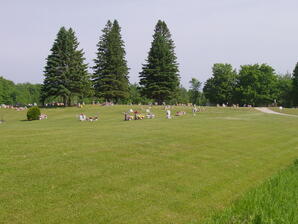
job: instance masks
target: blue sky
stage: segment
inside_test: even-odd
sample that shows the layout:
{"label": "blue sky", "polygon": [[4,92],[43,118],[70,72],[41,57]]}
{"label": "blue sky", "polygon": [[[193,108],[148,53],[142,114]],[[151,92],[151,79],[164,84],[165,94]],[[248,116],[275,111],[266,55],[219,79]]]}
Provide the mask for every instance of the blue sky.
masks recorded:
{"label": "blue sky", "polygon": [[153,30],[158,19],[165,20],[169,27],[176,46],[176,52],[178,59],[182,84],[186,87],[192,76],[203,82],[211,76],[211,68],[214,63],[229,63],[238,69],[241,64],[267,63],[273,66],[278,73],[292,72],[295,65],[298,60],[298,1],[290,0],[197,0],[111,0],[107,1],[95,0],[78,1],[74,0],[53,0],[49,1],[39,0],[0,0],[1,4],[0,11],[0,75],[16,82],[24,82],[41,83],[43,79],[43,69],[45,65],[45,61],[60,26],[72,27],[76,32],[80,44],[80,48],[84,49],[86,60],[92,67],[97,44],[101,31],[108,19],[118,19],[122,29],[122,35],[126,45],[127,59],[130,70],[130,82],[138,82],[138,75],[145,60],[152,40]]}

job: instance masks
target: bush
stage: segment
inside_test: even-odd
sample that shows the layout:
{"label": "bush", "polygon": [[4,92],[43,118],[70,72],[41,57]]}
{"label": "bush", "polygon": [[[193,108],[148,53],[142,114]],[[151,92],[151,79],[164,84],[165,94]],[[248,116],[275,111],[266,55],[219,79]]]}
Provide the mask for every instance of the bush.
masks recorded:
{"label": "bush", "polygon": [[40,109],[36,106],[29,108],[28,112],[27,113],[27,119],[30,121],[35,120],[39,120],[39,116],[41,115]]}

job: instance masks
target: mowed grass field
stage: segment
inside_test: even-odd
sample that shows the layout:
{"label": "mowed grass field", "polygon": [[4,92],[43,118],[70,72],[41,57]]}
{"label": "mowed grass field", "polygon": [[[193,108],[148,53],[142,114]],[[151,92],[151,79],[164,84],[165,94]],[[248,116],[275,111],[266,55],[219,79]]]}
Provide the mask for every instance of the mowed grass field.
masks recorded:
{"label": "mowed grass field", "polygon": [[297,192],[298,186],[298,160],[296,160],[292,166],[282,170],[259,186],[245,194],[242,198],[238,200],[230,207],[210,218],[210,224],[270,224],[274,223],[279,224],[293,224],[298,223],[298,216],[297,212],[298,208],[298,196]]}
{"label": "mowed grass field", "polygon": [[[188,224],[201,223],[216,211],[229,207],[234,201],[292,163],[298,156],[298,118],[266,114],[247,108],[232,109],[228,108],[206,108],[196,116],[192,115],[191,108],[173,107],[172,112],[183,110],[188,114],[167,121],[163,107],[154,107],[150,110],[156,114],[156,119],[124,122],[123,112],[131,108],[135,110],[145,110],[146,106],[87,106],[83,108],[67,108],[45,109],[41,111],[49,116],[48,120],[36,121],[23,121],[26,117],[26,111],[19,112],[8,109],[0,109],[0,117],[6,121],[0,125],[0,223],[88,223],[139,224],[145,223],[176,224]],[[93,116],[99,114],[100,118],[97,122],[79,122],[76,116],[81,112]]]}
{"label": "mowed grass field", "polygon": [[271,107],[270,109],[277,112],[288,114],[293,115],[297,115],[298,117],[298,108],[283,108],[281,111],[279,108],[275,107]]}

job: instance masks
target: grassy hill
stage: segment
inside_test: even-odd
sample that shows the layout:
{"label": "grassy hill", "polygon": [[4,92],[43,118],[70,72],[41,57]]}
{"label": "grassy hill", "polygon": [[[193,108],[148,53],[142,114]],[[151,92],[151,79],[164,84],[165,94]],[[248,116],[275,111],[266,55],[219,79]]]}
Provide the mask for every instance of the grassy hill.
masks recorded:
{"label": "grassy hill", "polygon": [[294,164],[288,168],[283,170],[260,186],[246,193],[244,197],[238,200],[228,209],[213,216],[208,223],[213,224],[243,224],[269,224],[273,223],[284,224],[289,224],[298,223],[298,216],[297,212],[298,206],[298,196],[297,192],[298,184],[298,159]]}
{"label": "grassy hill", "polygon": [[[26,117],[26,111],[19,112],[8,109],[0,109],[0,116],[6,121],[0,125],[0,223],[125,223],[129,224],[156,223],[175,223],[180,224],[201,223],[213,212],[230,206],[233,201],[260,184],[269,177],[288,165],[298,157],[298,118],[265,114],[248,108],[239,109],[225,108],[206,108],[196,116],[191,115],[191,108],[173,108],[171,113],[181,110],[187,111],[187,115],[167,120],[162,107],[153,107],[151,111],[157,115],[154,120],[123,121],[123,112],[129,110],[131,106],[87,106],[83,108],[62,108],[41,110],[50,118],[40,121],[23,121]],[[100,119],[96,122],[79,122],[77,116],[81,111],[90,116],[99,114]],[[132,106],[136,110],[145,110],[146,106]]]}

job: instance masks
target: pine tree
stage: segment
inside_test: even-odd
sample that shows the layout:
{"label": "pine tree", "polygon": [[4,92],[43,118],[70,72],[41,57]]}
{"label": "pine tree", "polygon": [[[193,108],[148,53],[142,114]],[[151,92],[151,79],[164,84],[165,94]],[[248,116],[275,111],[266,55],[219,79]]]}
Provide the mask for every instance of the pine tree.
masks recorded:
{"label": "pine tree", "polygon": [[77,50],[79,44],[75,35],[75,33],[71,28],[67,30],[63,26],[59,31],[56,39],[51,50],[51,54],[47,58],[47,62],[44,73],[45,77],[43,85],[41,91],[41,101],[43,102],[47,99],[51,97],[62,97],[65,106],[71,105],[71,101],[74,96],[80,97],[88,95],[91,93],[91,84],[89,75],[87,71],[87,64],[84,63],[85,58],[82,56],[84,55],[83,50]]}
{"label": "pine tree", "polygon": [[125,57],[126,53],[124,47],[124,43],[121,36],[121,29],[117,20],[114,20],[114,22],[108,21],[104,29],[102,30],[103,34],[100,39],[97,45],[97,56],[94,61],[95,63],[93,76],[93,83],[95,90],[97,96],[103,98],[107,101],[113,101],[117,103],[120,100],[128,99],[129,95],[129,91],[128,70],[127,63]]}
{"label": "pine tree", "polygon": [[92,84],[90,79],[90,75],[87,70],[89,65],[83,62],[85,61],[83,49],[78,50],[78,48],[79,44],[75,35],[75,33],[71,28],[68,30],[69,40],[71,44],[72,42],[70,50],[72,50],[71,51],[69,63],[69,77],[68,75],[69,83],[68,88],[71,94],[70,95],[68,99],[68,105],[71,105],[71,102],[72,96],[79,96],[77,97],[82,98],[85,96],[89,96],[93,94]]}
{"label": "pine tree", "polygon": [[160,20],[159,20],[155,27],[155,31],[146,63],[142,66],[142,72],[140,72],[140,85],[142,89],[142,94],[147,97],[154,100],[160,104],[166,101],[169,101],[175,98],[175,96],[179,87],[179,72],[178,68],[177,59],[174,50],[175,46],[173,41],[172,41],[170,32],[165,22]]}
{"label": "pine tree", "polygon": [[[59,31],[56,39],[51,50],[52,53],[47,57],[47,63],[45,67],[44,75],[45,77],[41,91],[41,101],[44,102],[47,98],[52,97],[65,96],[69,94],[68,90],[64,87],[63,83],[65,83],[65,70],[63,65],[65,60],[65,55],[62,53],[66,51],[67,31],[63,26]],[[66,99],[66,97],[63,98]]]}
{"label": "pine tree", "polygon": [[293,102],[294,106],[298,106],[298,63],[297,63],[294,70],[293,75],[293,89],[292,93],[293,91],[292,97],[293,95]]}
{"label": "pine tree", "polygon": [[105,98],[105,99],[109,101],[112,97],[111,93],[109,92],[113,89],[113,85],[112,83],[114,79],[107,69],[109,64],[108,61],[108,57],[110,53],[108,51],[109,35],[111,31],[112,27],[112,24],[110,20],[109,20],[106,25],[104,29],[102,31],[103,33],[97,45],[98,49],[97,50],[97,56],[94,60],[95,65],[93,67],[94,72],[92,78],[93,84],[95,91],[96,96]]}

